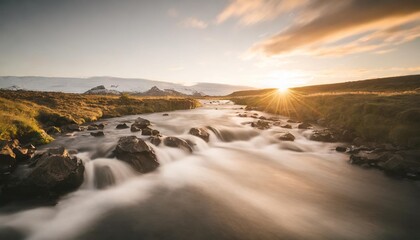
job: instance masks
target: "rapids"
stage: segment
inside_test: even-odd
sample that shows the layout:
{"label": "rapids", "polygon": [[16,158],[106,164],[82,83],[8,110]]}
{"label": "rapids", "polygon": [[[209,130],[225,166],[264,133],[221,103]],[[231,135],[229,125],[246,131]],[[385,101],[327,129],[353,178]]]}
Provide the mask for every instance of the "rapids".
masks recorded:
{"label": "rapids", "polygon": [[[241,123],[255,119],[237,117],[240,107],[228,101],[203,101],[203,108],[171,112],[166,117],[160,113],[146,114],[109,119],[101,121],[107,124],[104,130],[105,137],[95,138],[85,131],[59,137],[45,148],[62,145],[71,150],[77,150],[76,156],[83,160],[86,168],[84,183],[78,190],[63,196],[55,206],[40,206],[16,210],[9,206],[0,207],[0,239],[168,239],[420,239],[420,187],[419,182],[392,179],[385,176],[379,171],[352,166],[347,162],[348,156],[334,150],[337,144],[309,141],[311,130],[291,129],[290,131],[296,138],[294,142],[280,142],[274,137],[275,133],[284,130],[276,126],[266,130],[259,130]],[[139,116],[151,120],[153,128],[168,136],[175,136],[195,142],[194,152],[190,154],[180,149],[152,145],[161,165],[156,171],[141,176],[125,163],[109,157],[115,147],[119,137],[133,135],[147,139],[139,133],[131,133],[129,129],[118,130],[114,127],[121,122],[131,123]],[[218,138],[212,131],[209,143],[187,133],[190,128],[210,126],[218,130]],[[256,112],[265,116],[272,115]]]}

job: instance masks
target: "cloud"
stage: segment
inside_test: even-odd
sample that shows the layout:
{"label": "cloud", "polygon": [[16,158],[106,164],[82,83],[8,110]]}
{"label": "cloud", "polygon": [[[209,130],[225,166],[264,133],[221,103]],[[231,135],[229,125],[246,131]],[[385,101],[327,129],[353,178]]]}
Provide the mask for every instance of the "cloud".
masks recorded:
{"label": "cloud", "polygon": [[196,18],[192,17],[188,18],[187,18],[180,23],[180,25],[186,28],[204,29],[208,27],[208,24],[205,22]]}
{"label": "cloud", "polygon": [[420,0],[342,0],[338,1],[322,0],[255,0],[251,1],[243,0],[235,0],[218,15],[217,21],[221,23],[231,18],[238,18],[240,23],[246,25],[272,20],[284,14],[288,14],[293,17],[291,26],[277,34],[256,44],[251,50],[251,52],[268,56],[294,54],[306,54],[326,56],[339,56],[353,53],[368,52],[384,52],[397,45],[414,40],[418,37],[420,30],[417,26],[420,19]]}

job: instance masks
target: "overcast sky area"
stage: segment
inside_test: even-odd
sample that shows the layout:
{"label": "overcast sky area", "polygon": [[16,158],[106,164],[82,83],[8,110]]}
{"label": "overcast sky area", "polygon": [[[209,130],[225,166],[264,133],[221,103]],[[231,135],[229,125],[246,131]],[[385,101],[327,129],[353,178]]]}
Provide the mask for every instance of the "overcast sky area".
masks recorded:
{"label": "overcast sky area", "polygon": [[213,0],[93,0],[89,1],[77,0],[62,1],[54,0],[0,0],[0,76],[88,77],[95,76],[107,76],[149,79],[180,83],[189,85],[198,82],[222,83],[260,87],[295,86],[322,83],[328,83],[388,76],[420,74],[420,1],[416,0]]}

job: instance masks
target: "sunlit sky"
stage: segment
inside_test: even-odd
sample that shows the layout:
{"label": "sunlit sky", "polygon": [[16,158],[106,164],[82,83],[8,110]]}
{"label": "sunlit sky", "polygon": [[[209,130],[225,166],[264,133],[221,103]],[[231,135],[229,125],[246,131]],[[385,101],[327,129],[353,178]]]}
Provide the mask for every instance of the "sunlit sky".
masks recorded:
{"label": "sunlit sky", "polygon": [[249,0],[152,0],[145,1],[123,0],[60,1],[55,0],[0,0],[0,76],[88,77],[95,76],[108,76],[149,79],[188,84],[203,82],[223,83],[261,87],[295,86],[420,73],[420,1],[416,0]]}

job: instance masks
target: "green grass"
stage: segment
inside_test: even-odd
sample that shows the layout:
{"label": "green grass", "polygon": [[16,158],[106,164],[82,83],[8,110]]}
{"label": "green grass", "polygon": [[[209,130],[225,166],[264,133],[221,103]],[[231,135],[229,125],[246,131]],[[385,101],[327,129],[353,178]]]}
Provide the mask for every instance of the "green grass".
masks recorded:
{"label": "green grass", "polygon": [[53,141],[52,137],[45,133],[44,129],[50,126],[60,127],[71,123],[82,124],[88,122],[95,121],[101,118],[117,117],[127,115],[194,108],[199,106],[199,102],[193,99],[188,98],[170,97],[138,97],[125,95],[119,96],[107,96],[93,95],[71,94],[48,92],[16,91],[0,91],[0,139],[5,140],[15,138],[19,139],[22,143],[30,143],[38,145],[47,143]]}
{"label": "green grass", "polygon": [[230,97],[228,98],[237,103],[254,107],[258,107],[262,110],[291,117],[302,121],[306,121],[315,123],[322,119],[325,126],[334,129],[347,129],[353,132],[359,137],[367,141],[382,142],[387,142],[409,147],[420,147],[420,93],[400,94],[323,94],[315,95],[292,91],[288,94],[283,96],[272,90],[266,92],[265,95],[238,97]]}

